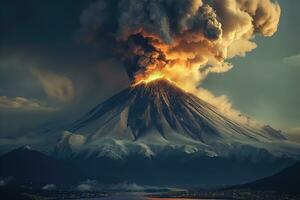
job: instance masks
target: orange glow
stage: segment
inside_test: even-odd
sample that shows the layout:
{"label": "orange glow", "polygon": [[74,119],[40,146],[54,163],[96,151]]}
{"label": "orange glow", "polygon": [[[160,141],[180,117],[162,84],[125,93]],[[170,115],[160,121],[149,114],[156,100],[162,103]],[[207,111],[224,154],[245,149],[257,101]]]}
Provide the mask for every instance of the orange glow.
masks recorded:
{"label": "orange glow", "polygon": [[[201,74],[199,69],[207,64],[209,59],[217,60],[214,52],[213,43],[209,41],[202,36],[188,35],[184,38],[188,38],[192,41],[187,42],[183,40],[178,38],[174,38],[172,45],[166,44],[161,41],[154,35],[150,35],[144,32],[141,32],[149,38],[150,38],[151,44],[153,46],[161,52],[164,56],[164,60],[159,59],[155,60],[155,56],[152,56],[150,62],[145,58],[147,64],[145,68],[142,68],[140,73],[135,74],[134,80],[131,86],[135,86],[141,84],[147,84],[155,80],[160,79],[165,79],[175,84],[182,89],[189,92],[193,92],[199,83],[205,78],[207,74],[207,70],[202,70]],[[144,59],[140,62],[143,63]]]}
{"label": "orange glow", "polygon": [[[218,66],[214,64],[222,63],[222,53],[217,51],[215,42],[210,41],[201,35],[188,34],[183,37],[185,39],[179,38],[172,38],[174,39],[172,44],[166,44],[160,40],[157,36],[149,34],[141,30],[142,35],[146,37],[151,41],[151,45],[160,51],[164,56],[164,60],[159,59],[155,60],[155,55],[151,57],[152,60],[148,61],[145,58],[147,64],[145,68],[142,68],[140,73],[135,74],[134,80],[131,86],[135,86],[141,84],[147,84],[158,79],[164,79],[169,81],[187,92],[195,93],[197,87],[205,78],[210,71],[211,66],[215,66],[214,70],[217,71]],[[210,67],[201,71],[200,69],[205,67],[209,62]],[[188,37],[188,41],[184,40]],[[143,63],[144,59],[140,62]],[[224,72],[225,70],[221,67]]]}
{"label": "orange glow", "polygon": [[167,80],[178,87],[179,87],[187,92],[193,92],[193,89],[194,91],[196,83],[200,80],[199,79],[200,74],[198,73],[199,69],[199,67],[195,66],[186,67],[185,65],[181,64],[174,63],[170,63],[165,66],[161,68],[150,68],[146,71],[144,73],[136,74],[133,82],[131,86],[136,86],[140,84],[147,84],[154,81],[158,79],[163,79]]}
{"label": "orange glow", "polygon": [[164,74],[160,71],[155,71],[151,73],[146,75],[140,76],[142,75],[138,76],[138,74],[135,78],[135,80],[133,84],[131,85],[134,86],[141,84],[147,84],[158,79],[165,79],[169,80],[170,79],[166,78]]}

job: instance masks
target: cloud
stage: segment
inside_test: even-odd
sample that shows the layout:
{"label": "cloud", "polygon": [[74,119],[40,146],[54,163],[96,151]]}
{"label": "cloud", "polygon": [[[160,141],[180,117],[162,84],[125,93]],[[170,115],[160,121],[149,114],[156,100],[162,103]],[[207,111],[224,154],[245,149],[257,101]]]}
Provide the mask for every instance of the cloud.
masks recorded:
{"label": "cloud", "polygon": [[284,64],[292,66],[300,66],[300,54],[297,55],[288,57],[287,57],[283,59]]}
{"label": "cloud", "polygon": [[7,177],[3,179],[0,179],[0,186],[4,186],[8,184],[13,178],[11,177]]}
{"label": "cloud", "polygon": [[138,185],[135,183],[130,183],[125,182],[117,184],[116,184],[109,186],[109,189],[113,191],[143,191],[149,189],[157,189],[154,187],[148,186],[144,186]]}
{"label": "cloud", "polygon": [[92,190],[92,186],[84,183],[82,184],[81,184],[77,186],[77,190],[82,191],[91,191]]}
{"label": "cloud", "polygon": [[82,145],[86,142],[86,137],[82,135],[69,132],[70,131],[64,131],[62,134],[62,136],[56,147],[57,148],[63,148],[65,146],[69,147],[73,150],[79,150]]}
{"label": "cloud", "polygon": [[287,135],[288,133],[288,138],[293,141],[296,142],[300,143],[300,127],[294,127],[296,128],[292,128],[286,131]]}
{"label": "cloud", "polygon": [[6,182],[4,180],[0,180],[0,186],[5,186]]}
{"label": "cloud", "polygon": [[41,188],[44,190],[55,190],[56,189],[56,185],[52,184],[47,184]]}
{"label": "cloud", "polygon": [[26,110],[45,111],[56,111],[59,109],[50,107],[44,105],[40,102],[38,100],[32,99],[28,99],[24,97],[20,97],[10,98],[6,96],[0,96],[0,108],[13,109]]}
{"label": "cloud", "polygon": [[88,179],[79,184],[76,188],[80,191],[118,191],[118,192],[122,191],[126,191],[139,192],[149,190],[166,189],[168,188],[162,188],[154,186],[149,186],[139,185],[135,183],[121,182],[122,183],[110,184],[101,184],[96,180],[92,180]]}
{"label": "cloud", "polygon": [[217,108],[225,114],[231,118],[243,124],[246,124],[254,126],[258,126],[260,124],[249,116],[245,114],[243,114],[239,111],[235,109],[232,105],[232,104],[226,95],[216,96],[214,94],[207,90],[203,88],[200,88],[194,91],[194,93],[200,98],[207,102],[208,102]]}
{"label": "cloud", "polygon": [[43,87],[48,96],[60,101],[67,102],[71,101],[74,97],[75,96],[75,92],[72,80],[67,77],[53,73],[49,72],[45,70],[35,68],[33,69],[32,70],[33,74],[37,76]]}
{"label": "cloud", "polygon": [[299,134],[300,136],[300,127],[298,127],[290,129],[289,133],[294,134]]}
{"label": "cloud", "polygon": [[[281,13],[281,9],[278,3],[272,0],[225,0],[215,1],[193,0],[162,0],[158,1],[146,0],[121,0],[117,1],[105,0],[100,0],[93,3],[81,13],[80,21],[81,27],[79,31],[83,41],[95,42],[102,46],[115,57],[122,61],[130,79],[135,82],[145,78],[158,71],[166,77],[178,83],[189,80],[180,78],[191,71],[195,71],[198,75],[198,82],[202,81],[209,73],[223,73],[231,69],[233,65],[227,64],[227,59],[237,56],[243,56],[248,52],[256,48],[253,38],[257,35],[272,36],[277,30]],[[110,41],[109,49],[104,41]]]}
{"label": "cloud", "polygon": [[77,190],[82,191],[92,191],[92,190],[96,191],[97,189],[98,182],[96,180],[92,180],[88,179],[89,180],[84,181],[80,184],[77,186]]}

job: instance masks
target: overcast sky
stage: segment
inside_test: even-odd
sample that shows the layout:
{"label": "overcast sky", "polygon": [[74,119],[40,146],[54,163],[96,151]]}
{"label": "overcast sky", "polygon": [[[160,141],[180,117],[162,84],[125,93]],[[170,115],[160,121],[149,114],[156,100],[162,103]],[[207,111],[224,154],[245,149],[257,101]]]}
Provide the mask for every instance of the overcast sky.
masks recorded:
{"label": "overcast sky", "polygon": [[[75,5],[73,0],[55,1],[49,1],[31,0],[21,1],[1,0],[0,7],[0,140],[8,140],[16,138],[22,138],[31,130],[46,126],[50,126],[67,121],[71,121],[82,115],[92,107],[119,91],[128,85],[127,77],[120,63],[107,56],[104,49],[94,46],[86,46],[76,40],[76,32],[79,28],[79,17],[82,12],[93,0],[78,0]],[[282,15],[278,32],[271,38],[256,37],[258,48],[242,58],[231,60],[235,67],[227,73],[210,75],[202,86],[210,90],[216,95],[227,95],[235,108],[259,120],[276,128],[300,133],[300,42],[299,38],[300,32],[299,12],[300,1],[292,0],[280,0]]]}

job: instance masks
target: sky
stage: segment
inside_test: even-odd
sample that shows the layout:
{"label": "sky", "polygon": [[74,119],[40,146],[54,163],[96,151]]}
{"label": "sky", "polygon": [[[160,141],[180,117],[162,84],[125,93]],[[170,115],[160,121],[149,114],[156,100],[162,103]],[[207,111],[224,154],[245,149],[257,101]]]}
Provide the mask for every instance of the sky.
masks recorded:
{"label": "sky", "polygon": [[[111,45],[103,47],[83,44],[78,38],[78,31],[80,27],[80,15],[94,0],[78,0],[75,5],[73,0],[55,1],[42,1],[36,0],[18,1],[2,0],[0,5],[0,136],[1,144],[13,142],[25,143],[30,133],[43,128],[55,126],[73,121],[84,114],[88,110],[129,85],[129,80],[121,63],[112,58],[107,52]],[[300,26],[298,10],[300,6],[300,2],[293,0],[279,0],[282,11],[278,32],[272,37],[256,37],[257,48],[243,57],[235,58],[229,61],[235,66],[232,70],[221,74],[210,74],[201,86],[209,90],[215,95],[226,95],[231,102],[234,108],[264,123],[291,133],[300,135],[300,77]]]}
{"label": "sky", "polygon": [[210,76],[206,81],[204,86],[213,91],[216,95],[226,94],[237,109],[252,116],[261,121],[268,123],[277,128],[282,129],[288,129],[295,128],[300,126],[300,109],[296,109],[300,106],[300,78],[300,55],[300,42],[298,38],[300,33],[300,22],[296,20],[299,16],[297,9],[300,5],[300,1],[286,0],[279,1],[282,10],[281,19],[277,33],[271,38],[256,37],[258,47],[244,57],[240,58],[235,58],[232,62],[235,67],[230,71],[225,74],[219,74]]}

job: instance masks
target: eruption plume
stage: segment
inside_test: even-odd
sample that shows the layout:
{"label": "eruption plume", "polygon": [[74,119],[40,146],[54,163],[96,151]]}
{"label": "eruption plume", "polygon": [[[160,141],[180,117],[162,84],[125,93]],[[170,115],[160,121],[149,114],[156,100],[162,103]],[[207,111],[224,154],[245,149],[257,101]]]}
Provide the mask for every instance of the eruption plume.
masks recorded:
{"label": "eruption plume", "polygon": [[[174,82],[182,88],[190,92],[199,93],[196,89],[209,73],[224,73],[233,67],[227,60],[236,56],[243,56],[257,46],[253,41],[254,35],[272,36],[277,30],[281,12],[279,4],[271,0],[99,0],[88,7],[81,15],[81,27],[80,34],[87,42],[107,42],[106,48],[116,57],[123,62],[126,71],[134,86],[142,82],[146,83],[159,78],[164,78]],[[202,91],[207,97],[212,96],[208,91]]]}
{"label": "eruption plume", "polygon": [[100,38],[111,41],[113,46],[113,54],[122,60],[130,79],[135,83],[155,77],[165,77],[188,89],[190,88],[184,83],[187,78],[193,76],[187,81],[198,82],[204,79],[209,72],[219,73],[228,71],[232,66],[225,59],[237,56],[241,56],[255,48],[256,44],[252,41],[254,34],[260,34],[264,36],[271,36],[276,32],[280,16],[280,5],[270,0],[101,0],[91,5],[84,11],[81,17],[82,31],[91,41],[96,41]]}

